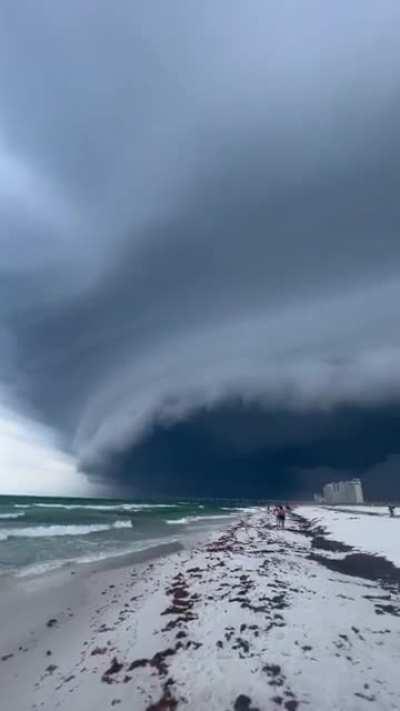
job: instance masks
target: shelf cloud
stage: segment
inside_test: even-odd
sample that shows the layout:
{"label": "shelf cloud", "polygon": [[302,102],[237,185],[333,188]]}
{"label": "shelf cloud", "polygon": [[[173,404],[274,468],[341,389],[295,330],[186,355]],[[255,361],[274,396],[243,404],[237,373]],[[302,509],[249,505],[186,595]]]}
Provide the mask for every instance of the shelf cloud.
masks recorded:
{"label": "shelf cloud", "polygon": [[394,484],[400,397],[399,266],[400,98],[399,3],[389,1],[331,5],[315,0],[300,9],[292,2],[236,4],[230,2],[120,3],[112,7],[101,0],[91,9],[74,0],[62,7],[46,1],[37,6],[5,1],[0,11],[0,221],[0,395],[15,414],[53,430],[60,450],[94,486],[143,493],[180,491],[198,495],[222,494],[229,480],[233,495],[298,494],[319,485],[324,477],[364,473],[373,492],[391,491]]}

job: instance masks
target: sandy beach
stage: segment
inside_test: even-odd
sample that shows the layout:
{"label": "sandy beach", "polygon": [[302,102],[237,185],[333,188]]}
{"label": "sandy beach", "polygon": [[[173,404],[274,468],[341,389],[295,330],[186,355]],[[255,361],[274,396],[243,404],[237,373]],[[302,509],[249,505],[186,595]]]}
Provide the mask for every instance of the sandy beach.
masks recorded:
{"label": "sandy beach", "polygon": [[1,625],[0,664],[1,708],[26,711],[34,709],[87,711],[115,707],[137,711],[163,711],[181,708],[222,711],[251,711],[311,709],[399,709],[400,689],[398,671],[400,660],[400,570],[390,560],[351,548],[345,541],[326,537],[322,510],[302,508],[289,517],[286,531],[277,531],[273,517],[263,510],[229,523],[225,529],[213,532],[189,549],[179,550],[147,562],[92,569],[71,575],[71,571],[17,581],[2,590],[0,604]]}

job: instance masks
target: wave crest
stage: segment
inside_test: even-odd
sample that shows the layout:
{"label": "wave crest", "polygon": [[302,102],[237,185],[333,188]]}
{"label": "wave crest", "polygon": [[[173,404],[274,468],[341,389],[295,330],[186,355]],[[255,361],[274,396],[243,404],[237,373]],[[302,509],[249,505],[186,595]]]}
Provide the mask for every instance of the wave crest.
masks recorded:
{"label": "wave crest", "polygon": [[40,508],[51,509],[53,508],[67,510],[87,510],[110,511],[138,511],[150,509],[167,508],[176,508],[178,504],[151,504],[147,503],[139,504],[63,504],[51,503],[47,504],[43,503],[33,503],[31,504],[16,504],[15,508],[27,509],[32,508]]}
{"label": "wave crest", "polygon": [[104,524],[72,525],[60,525],[40,526],[10,529],[0,529],[0,540],[7,540],[13,538],[33,538],[42,537],[69,536],[88,535],[92,533],[100,532],[114,529],[131,528],[133,523],[129,521],[118,520],[109,525]]}
{"label": "wave crest", "polygon": [[208,520],[223,519],[232,518],[233,514],[221,514],[219,515],[214,515],[194,516],[190,516],[177,519],[166,520],[165,523],[172,525],[178,524],[181,525]]}

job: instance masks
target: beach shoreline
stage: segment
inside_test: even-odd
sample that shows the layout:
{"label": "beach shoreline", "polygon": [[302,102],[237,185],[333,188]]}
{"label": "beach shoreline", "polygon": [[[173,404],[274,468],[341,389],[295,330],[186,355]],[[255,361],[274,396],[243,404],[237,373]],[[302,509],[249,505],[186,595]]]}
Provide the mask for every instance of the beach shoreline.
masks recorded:
{"label": "beach shoreline", "polygon": [[375,703],[379,709],[395,709],[400,691],[396,670],[400,661],[400,598],[396,579],[360,578],[350,570],[333,569],[351,553],[323,549],[321,524],[293,514],[284,532],[276,529],[272,515],[260,509],[209,533],[186,548],[155,559],[118,567],[102,567],[77,575],[44,579],[37,578],[22,582],[25,598],[0,601],[0,616],[4,626],[1,649],[0,680],[10,707],[19,711],[60,709],[82,711],[106,709],[114,706],[141,711],[165,711],[184,707],[201,711],[266,711],[270,709],[324,708],[354,711]]}
{"label": "beach shoreline", "polygon": [[[107,606],[104,599],[110,591],[134,586],[138,597],[148,593],[146,571],[155,565],[168,567],[168,561],[177,553],[190,550],[215,537],[226,524],[227,520],[231,523],[238,518],[232,515],[229,519],[214,520],[188,531],[184,529],[172,539],[151,546],[144,541],[142,550],[110,556],[86,563],[66,562],[59,567],[29,574],[2,574],[1,579],[0,606],[0,687],[8,689],[11,707],[21,709],[37,708],[37,704],[34,700],[34,692],[45,678],[54,675],[54,667],[68,666],[78,653],[78,648],[87,646],[88,640],[82,638],[90,637],[91,619],[93,614],[104,617]],[[108,624],[101,622],[98,626],[108,628]],[[53,665],[54,658],[58,659],[59,664]],[[39,704],[48,703],[51,709],[51,702],[43,701]],[[21,676],[21,664],[24,670]]]}

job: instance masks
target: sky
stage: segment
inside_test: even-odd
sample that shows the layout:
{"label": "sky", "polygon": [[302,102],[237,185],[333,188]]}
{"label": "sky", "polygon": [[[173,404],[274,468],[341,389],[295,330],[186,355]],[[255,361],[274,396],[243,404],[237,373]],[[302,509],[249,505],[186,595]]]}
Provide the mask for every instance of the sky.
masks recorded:
{"label": "sky", "polygon": [[360,475],[371,499],[398,494],[400,391],[400,336],[398,309],[400,298],[400,133],[400,4],[395,0],[340,2],[189,0],[84,4],[3,0],[0,15],[0,493],[36,493],[89,495],[304,496],[328,480]]}

